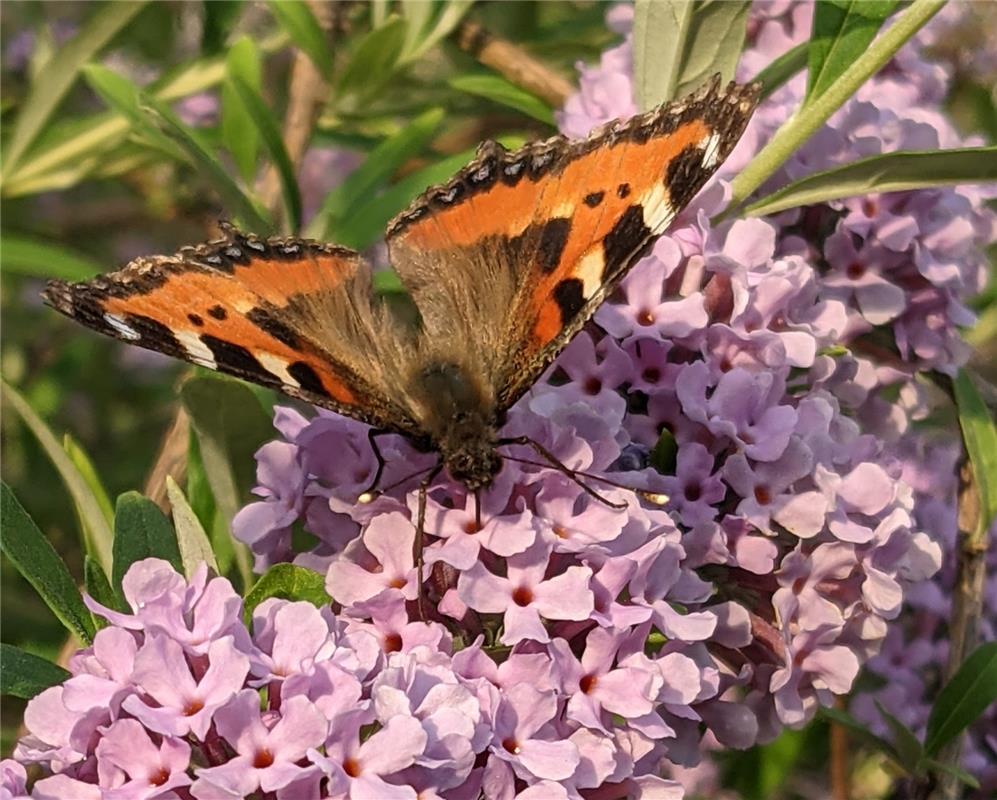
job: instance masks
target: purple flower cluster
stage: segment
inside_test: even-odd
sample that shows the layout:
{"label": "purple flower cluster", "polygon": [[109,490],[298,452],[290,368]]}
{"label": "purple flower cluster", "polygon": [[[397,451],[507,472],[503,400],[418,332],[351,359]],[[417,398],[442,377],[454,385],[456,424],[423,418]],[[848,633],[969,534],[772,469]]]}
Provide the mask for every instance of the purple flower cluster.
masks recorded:
{"label": "purple flower cluster", "polygon": [[[665,646],[651,656],[644,653],[645,629],[629,634],[594,627],[578,656],[561,637],[545,648],[514,648],[499,665],[479,637],[459,648],[446,625],[409,621],[401,594],[383,591],[361,605],[366,619],[299,602],[270,598],[254,609],[250,626],[242,624],[243,603],[225,578],[209,579],[204,566],[187,583],[167,562],[148,558],[129,569],[122,586],[132,613],[115,612],[88,598],[88,606],[112,623],[70,661],[71,678],[30,700],[24,719],[29,732],[0,770],[5,797],[27,797],[25,763],[42,765],[53,774],[36,782],[30,796],[42,800],[190,798],[213,800],[245,797],[260,791],[274,798],[398,798],[577,797],[580,790],[619,782],[619,796],[661,796],[670,784],[649,774],[633,778],[635,762],[660,760],[662,750],[652,739],[692,735],[688,704],[715,695],[718,677],[699,648]],[[541,544],[511,572],[520,595],[533,590],[536,600],[518,606],[525,633],[533,633],[541,614],[569,622],[592,612],[595,595],[578,588],[588,574],[546,579],[536,568],[551,552]],[[717,619],[703,615],[694,620],[662,612],[685,639],[710,637]],[[616,717],[633,726],[626,736],[612,735]],[[713,715],[737,718],[714,703],[705,705]],[[667,561],[669,544],[649,548]],[[619,613],[610,600],[600,613]]]}

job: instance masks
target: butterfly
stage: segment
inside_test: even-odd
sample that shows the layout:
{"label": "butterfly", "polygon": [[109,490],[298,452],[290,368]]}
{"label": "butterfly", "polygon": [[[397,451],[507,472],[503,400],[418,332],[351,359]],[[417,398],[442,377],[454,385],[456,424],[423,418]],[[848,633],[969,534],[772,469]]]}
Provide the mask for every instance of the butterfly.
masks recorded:
{"label": "butterfly", "polygon": [[43,297],[56,310],[103,334],[253,382],[367,423],[378,465],[372,489],[385,467],[375,440],[384,433],[402,434],[420,450],[439,453],[438,467],[473,492],[489,487],[502,465],[501,444],[530,444],[552,460],[538,443],[499,438],[505,414],[539,377],[726,158],[738,140],[758,101],[758,86],[721,85],[719,75],[695,93],[628,120],[611,122],[580,141],[557,136],[510,151],[492,141],[481,144],[473,160],[446,184],[428,189],[388,225],[386,240],[392,264],[418,310],[419,324],[406,326],[372,291],[372,270],[359,253],[342,247],[296,238],[261,238],[224,225],[222,238],[168,255],[138,258],[119,271],[78,283],[50,281]]}

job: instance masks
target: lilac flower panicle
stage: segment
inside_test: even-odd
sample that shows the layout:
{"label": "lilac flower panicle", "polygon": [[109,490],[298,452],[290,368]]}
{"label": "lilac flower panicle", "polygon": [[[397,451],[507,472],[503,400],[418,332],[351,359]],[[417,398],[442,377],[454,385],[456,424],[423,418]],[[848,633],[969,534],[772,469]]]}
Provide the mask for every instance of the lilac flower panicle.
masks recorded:
{"label": "lilac flower panicle", "polygon": [[[322,608],[272,597],[255,608],[248,627],[232,585],[202,568],[188,581],[155,558],[133,564],[123,582],[130,613],[86,603],[111,624],[70,661],[71,678],[28,703],[25,735],[0,775],[11,798],[27,793],[25,764],[40,765],[46,775],[31,788],[33,797],[233,798],[257,792],[282,800],[305,798],[675,798],[713,773],[702,754],[718,747],[745,748],[807,723],[819,707],[852,690],[861,667],[892,679],[855,709],[866,714],[873,696],[894,708],[926,690],[917,668],[895,669],[905,605],[942,616],[934,576],[955,534],[950,493],[937,492],[910,421],[928,410],[917,370],[952,371],[969,352],[956,329],[972,320],[964,303],[984,284],[984,246],[994,239],[995,215],[984,207],[987,188],[947,188],[849,199],[759,219],[711,222],[730,200],[729,180],[799,105],[806,87],[801,74],[764,101],[734,154],[530,392],[509,412],[503,435],[533,437],[567,466],[668,497],[661,508],[626,490],[593,482],[604,503],[554,469],[508,459],[479,507],[463,486],[440,477],[426,496],[421,617],[416,541],[417,489],[403,478],[435,462],[397,435],[378,440],[387,465],[376,500],[356,503],[377,468],[363,425],[322,410],[309,417],[287,407],[274,410],[278,437],[257,452],[257,499],[237,513],[233,533],[253,550],[258,572],[285,560],[324,573],[332,605]],[[766,192],[815,171],[896,149],[955,147],[962,141],[939,110],[947,73],[918,56],[931,27],[835,114],[767,183]],[[623,41],[581,72],[581,87],[559,115],[561,130],[578,137],[611,118],[634,114],[630,8],[620,5],[607,16]],[[811,4],[755,3],[738,77],[746,80],[809,34]],[[316,538],[306,553],[291,546],[295,525]],[[936,664],[941,647],[920,645],[910,657]],[[889,361],[868,344],[892,336]],[[904,719],[923,726],[924,706],[914,705]],[[533,462],[533,450],[508,446],[508,455]]]}

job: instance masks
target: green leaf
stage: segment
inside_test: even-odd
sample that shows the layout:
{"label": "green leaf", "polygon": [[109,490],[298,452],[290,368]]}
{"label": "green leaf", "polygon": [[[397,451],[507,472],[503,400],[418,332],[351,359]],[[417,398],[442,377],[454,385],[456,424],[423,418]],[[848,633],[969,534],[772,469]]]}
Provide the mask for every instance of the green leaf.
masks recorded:
{"label": "green leaf", "polygon": [[133,125],[155,148],[175,159],[188,162],[200,173],[203,181],[217,192],[228,211],[247,227],[261,233],[271,232],[271,223],[264,218],[254,203],[238,186],[204,140],[200,133],[183,124],[175,114],[161,102],[146,93],[125,77],[98,65],[89,65],[85,71],[88,82],[106,102],[129,119]]}
{"label": "green leaf", "polygon": [[386,182],[405,161],[422,151],[444,119],[445,113],[442,108],[432,108],[423,112],[402,130],[382,142],[370,152],[362,165],[327,195],[320,210],[308,229],[309,235],[330,240],[338,240],[339,221],[357,204],[357,198],[369,197]]}
{"label": "green leaf", "polygon": [[186,494],[192,509],[208,534],[212,549],[219,566],[219,574],[228,575],[234,559],[233,540],[228,531],[227,525],[215,503],[213,494],[202,462],[197,434],[191,429],[189,437],[187,464],[187,489]]}
{"label": "green leaf", "polygon": [[129,568],[136,562],[148,558],[158,558],[168,561],[178,572],[182,571],[182,563],[176,535],[170,522],[162,511],[153,501],[137,492],[130,491],[118,496],[114,521],[114,554],[111,581],[115,591],[122,597],[122,581]]}
{"label": "green leaf", "polygon": [[944,0],[914,0],[885,32],[854,60],[826,90],[789,118],[769,140],[763,148],[734,179],[731,184],[732,196],[729,208],[732,212],[760,186],[828,120],[833,113],[867,80],[887,63],[897,50],[923,27],[944,5]]}
{"label": "green leaf", "polygon": [[[271,421],[250,389],[240,382],[215,375],[199,375],[185,382],[181,389],[181,397],[196,434],[202,463],[226,532],[230,531],[231,521],[239,509],[250,497],[250,488],[255,485],[255,452],[264,443],[275,436]],[[251,575],[246,547],[233,541],[236,562],[246,586]]]}
{"label": "green leaf", "polygon": [[992,416],[966,370],[960,370],[954,382],[954,391],[961,429],[980,499],[980,531],[986,531],[997,515],[997,430]]}
{"label": "green leaf", "polygon": [[13,233],[5,232],[0,237],[0,258],[2,258],[4,271],[33,277],[56,278],[71,281],[85,280],[102,271],[103,265],[88,257],[55,243]]}
{"label": "green leaf", "polygon": [[204,529],[180,488],[171,476],[167,475],[166,480],[167,494],[171,507],[176,536],[185,576],[190,579],[201,563],[205,563],[217,573],[219,570],[211,544]]}
{"label": "green leaf", "polygon": [[874,156],[805,177],[747,206],[743,212],[749,216],[764,216],[791,208],[829,202],[847,197],[878,193],[913,190],[970,183],[985,183],[997,180],[997,146],[928,151],[902,151]]}
{"label": "green leaf", "polygon": [[22,699],[29,700],[49,688],[61,683],[70,677],[70,673],[52,662],[8,644],[0,644],[0,695],[17,697]]}
{"label": "green leaf", "polygon": [[[113,521],[113,507],[106,490],[97,474],[94,466],[88,455],[70,434],[66,433],[63,437],[63,448],[87,485],[90,489],[109,527]],[[85,540],[91,541],[100,533],[89,528],[87,520],[79,505],[74,503],[77,518],[80,528],[84,533]]]}
{"label": "green leaf", "polygon": [[96,630],[89,612],[84,605],[76,584],[68,569],[51,544],[17,500],[7,483],[1,483],[2,500],[0,507],[0,548],[10,561],[34,588],[64,626],[87,645],[91,643]]}
{"label": "green leaf", "polygon": [[262,68],[259,53],[253,40],[247,36],[242,36],[229,48],[226,58],[229,79],[222,85],[222,104],[221,127],[222,142],[235,161],[244,181],[251,182],[256,174],[259,134],[247,109],[236,93],[231,83],[231,78],[237,77],[256,92],[260,91],[262,83]]}
{"label": "green leaf", "polygon": [[286,214],[292,232],[296,233],[300,229],[302,210],[300,193],[294,167],[286,150],[279,124],[258,93],[251,87],[234,74],[227,83],[232,89],[253,122],[255,129],[261,137],[278,172]]}
{"label": "green leaf", "polygon": [[183,150],[188,160],[201,175],[203,181],[217,193],[233,216],[250,230],[264,234],[272,231],[272,223],[264,217],[251,198],[244,194],[198,132],[183,124],[173,112],[152,97],[143,96],[143,110],[149,119],[146,128],[154,126],[164,133]]}
{"label": "green leaf", "polygon": [[510,107],[553,127],[555,123],[552,109],[541,99],[497,75],[485,74],[457,76],[449,80],[449,85],[458,90],[490,100],[504,106]]}
{"label": "green leaf", "polygon": [[980,789],[980,783],[973,775],[954,765],[944,763],[932,758],[924,758],[922,762],[924,767],[928,770],[949,774],[969,787],[973,789]]}
{"label": "green leaf", "polygon": [[295,601],[307,601],[320,608],[330,603],[331,599],[325,590],[325,579],[323,575],[309,569],[286,563],[281,563],[273,566],[263,575],[246,595],[244,603],[244,619],[249,625],[254,610],[260,603],[269,598],[274,597]]}
{"label": "green leaf", "polygon": [[347,109],[358,109],[365,100],[376,93],[394,72],[404,44],[407,26],[406,20],[398,16],[391,16],[384,25],[371,31],[362,37],[340,76],[335,94],[337,105]]}
{"label": "green leaf", "polygon": [[661,433],[650,454],[649,460],[651,464],[659,474],[670,475],[675,475],[678,445],[674,436],[666,427]]}
{"label": "green leaf", "polygon": [[757,74],[753,80],[761,83],[762,87],[760,96],[762,100],[768,97],[794,77],[799,72],[807,66],[809,42],[804,42],[791,49],[777,58]]}
{"label": "green leaf", "polygon": [[633,46],[635,91],[638,107],[643,111],[693,91],[719,72],[726,81],[732,79],[743,45],[750,3],[742,0],[636,0],[634,8]]}
{"label": "green leaf", "polygon": [[112,531],[101,507],[99,499],[95,496],[87,481],[47,426],[20,394],[5,382],[0,382],[4,399],[8,402],[36,438],[62,479],[71,496],[80,516],[87,523],[81,531],[86,552],[94,556],[106,570],[110,568],[112,561]]}
{"label": "green leaf", "polygon": [[812,32],[808,52],[808,85],[805,103],[823,93],[852,62],[868,48],[885,20],[897,7],[895,0],[817,0],[814,9]]}
{"label": "green leaf", "polygon": [[[88,555],[84,557],[84,587],[88,595],[94,600],[107,607],[120,612],[127,612],[127,607],[115,593],[106,574],[97,561]],[[106,627],[109,623],[101,616],[95,612],[90,612],[97,630]]]}
{"label": "green leaf", "polygon": [[933,705],[927,727],[925,750],[929,756],[937,755],[941,749],[971,724],[997,700],[997,642],[990,642],[980,646],[966,659],[952,678],[940,691]]}
{"label": "green leaf", "polygon": [[[413,32],[407,37],[399,58],[400,65],[410,63],[422,57],[425,53],[453,31],[472,6],[472,0],[449,0],[449,2],[430,4],[420,0],[403,0],[402,9],[409,21],[409,27]],[[424,19],[429,17],[421,7],[428,6],[436,15],[428,30],[425,25],[412,24],[413,17]]]}
{"label": "green leaf", "polygon": [[329,78],[333,69],[333,60],[326,35],[304,0],[270,0],[267,4],[274,17],[297,47],[308,56],[322,76]]}
{"label": "green leaf", "polygon": [[[131,126],[129,119],[121,113],[104,112],[86,117],[52,121],[31,151],[3,184],[3,196],[14,196],[68,188],[100,170],[106,152],[119,152]],[[223,59],[214,57],[186,63],[154,83],[147,91],[158,100],[169,103],[216,86],[227,76],[227,69]],[[261,51],[271,53],[285,46],[288,40],[282,31],[267,37],[260,42]]]}
{"label": "green leaf", "polygon": [[874,702],[878,710],[891,732],[894,747],[897,754],[897,763],[911,775],[918,774],[921,761],[924,755],[924,750],[921,743],[913,732],[902,722],[884,708],[879,701]]}
{"label": "green leaf", "polygon": [[374,291],[379,295],[405,293],[406,289],[397,273],[392,270],[379,270],[373,273],[373,283]]}
{"label": "green leaf", "polygon": [[90,60],[106,46],[116,34],[124,28],[144,6],[146,2],[111,2],[102,5],[85,24],[80,33],[67,43],[61,46],[33,82],[29,93],[18,115],[13,131],[5,146],[1,174],[5,183],[44,127],[50,116],[59,105],[75,82],[83,65]]}

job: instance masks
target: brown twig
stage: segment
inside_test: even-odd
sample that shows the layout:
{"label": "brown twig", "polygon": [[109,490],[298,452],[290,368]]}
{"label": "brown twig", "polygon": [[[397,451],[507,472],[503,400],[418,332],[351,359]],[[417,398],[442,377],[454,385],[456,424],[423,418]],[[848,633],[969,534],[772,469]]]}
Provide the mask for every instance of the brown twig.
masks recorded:
{"label": "brown twig", "polygon": [[570,82],[515,44],[492,35],[480,25],[471,21],[463,21],[455,31],[455,40],[458,46],[484,65],[494,70],[514,84],[539,97],[555,108],[560,108],[574,89]]}
{"label": "brown twig", "polygon": [[169,507],[166,489],[166,477],[170,475],[177,484],[182,486],[185,480],[190,426],[189,418],[183,406],[177,402],[175,415],[171,426],[163,438],[153,466],[148,475],[144,489],[144,493],[165,511],[169,514]]}
{"label": "brown twig", "polygon": [[[290,82],[288,100],[283,127],[283,140],[291,163],[295,170],[299,167],[313,132],[315,124],[329,93],[329,86],[313,62],[304,52],[299,50],[294,57]],[[282,212],[280,180],[276,169],[272,164],[265,172],[260,182],[258,193],[265,206],[271,211],[275,219],[279,219]],[[339,12],[337,3],[309,0],[309,5],[320,25],[327,34],[333,30],[336,18]]]}
{"label": "brown twig", "polygon": [[[849,769],[849,751],[847,730],[842,726],[833,722],[830,725],[830,758],[829,773],[831,789],[832,800],[849,800],[850,794]],[[835,704],[838,709],[842,711],[846,710],[846,704],[843,697],[838,697]]]}

